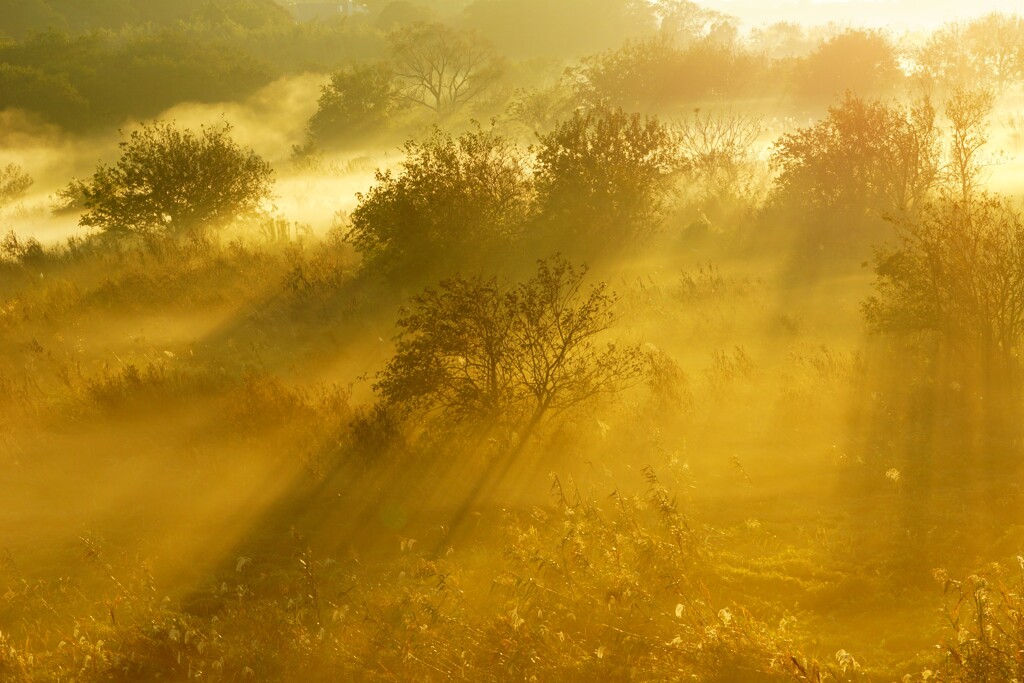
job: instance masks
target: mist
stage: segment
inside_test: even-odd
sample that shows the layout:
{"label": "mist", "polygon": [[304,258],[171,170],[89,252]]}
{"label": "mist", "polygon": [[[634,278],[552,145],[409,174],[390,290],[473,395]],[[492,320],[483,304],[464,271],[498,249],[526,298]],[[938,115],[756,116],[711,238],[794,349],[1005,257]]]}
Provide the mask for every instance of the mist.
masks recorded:
{"label": "mist", "polygon": [[373,2],[301,7],[266,0],[169,3],[39,0],[0,13],[0,681],[565,681],[648,680],[969,683],[1020,679],[1024,495],[1020,491],[1024,367],[1024,21],[1011,3],[817,2]]}

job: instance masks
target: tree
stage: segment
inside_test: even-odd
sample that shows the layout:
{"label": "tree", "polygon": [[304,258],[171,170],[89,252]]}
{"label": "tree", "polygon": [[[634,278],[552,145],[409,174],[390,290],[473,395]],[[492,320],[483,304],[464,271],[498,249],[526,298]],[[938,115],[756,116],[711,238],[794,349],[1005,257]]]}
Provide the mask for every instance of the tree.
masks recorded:
{"label": "tree", "polygon": [[236,218],[257,213],[272,188],[272,171],[268,163],[251,150],[242,148],[230,138],[230,124],[202,129],[199,133],[179,129],[170,123],[155,122],[141,127],[120,143],[121,155],[115,165],[100,165],[93,176],[79,187],[86,211],[79,220],[80,225],[98,228],[109,234],[125,234],[183,236],[222,226]]}
{"label": "tree", "polygon": [[961,201],[968,202],[976,193],[983,166],[979,154],[988,140],[988,120],[994,105],[994,95],[988,90],[971,90],[957,86],[946,104],[946,113],[951,125],[951,132],[949,148],[950,157],[947,176],[947,186],[952,190],[958,192]]}
{"label": "tree", "polygon": [[12,163],[0,168],[0,209],[23,196],[34,183],[33,179],[18,165]]}
{"label": "tree", "polygon": [[431,418],[448,433],[463,429],[488,433],[496,426],[509,435],[516,433],[520,447],[544,421],[556,418],[602,393],[613,393],[626,387],[642,373],[641,350],[601,340],[615,323],[615,295],[602,283],[585,288],[586,268],[577,268],[558,256],[538,262],[536,276],[506,289],[495,279],[453,277],[417,295],[397,323],[396,353],[379,376],[375,388],[384,404],[404,414]]}
{"label": "tree", "polygon": [[815,102],[828,102],[848,91],[863,97],[886,95],[899,83],[903,76],[899,66],[899,56],[895,45],[888,35],[879,31],[849,30],[826,40],[812,53],[798,62],[794,74],[796,91],[799,95]]}
{"label": "tree", "polygon": [[397,107],[399,96],[396,82],[391,70],[385,63],[351,66],[331,74],[329,83],[322,87],[317,110],[308,123],[307,136],[310,145],[336,145],[356,140],[363,136],[376,132],[385,126]]}
{"label": "tree", "polygon": [[688,43],[707,38],[731,45],[736,36],[736,18],[717,11],[708,9],[691,0],[662,0],[651,7],[657,17],[659,25],[659,32],[667,39],[675,43]]}
{"label": "tree", "polygon": [[1005,199],[984,193],[963,198],[950,194],[927,206],[919,217],[897,222],[897,246],[878,249],[874,262],[876,294],[863,305],[865,316],[873,330],[890,333],[934,333],[950,348],[971,359],[979,359],[990,366],[990,375],[1009,373],[1016,369],[1016,360],[1024,335],[1024,222],[1019,211]]}
{"label": "tree", "polygon": [[926,88],[931,89],[938,87],[946,91],[961,87],[975,87],[990,88],[1001,95],[1024,79],[1024,19],[1016,15],[1010,16],[992,13],[969,23],[958,22],[945,25],[933,33],[915,55],[918,76]]}
{"label": "tree", "polygon": [[455,139],[437,129],[424,142],[410,142],[405,145],[406,157],[399,173],[377,171],[376,183],[367,193],[357,195],[358,204],[352,214],[350,239],[362,256],[366,269],[399,278],[428,273],[445,276],[465,265],[471,258],[477,261],[506,248],[518,238],[528,217],[533,197],[524,155],[505,138],[479,128]]}
{"label": "tree", "polygon": [[678,140],[682,158],[688,177],[694,181],[690,190],[700,202],[702,211],[717,208],[743,198],[749,198],[764,170],[754,150],[755,143],[764,131],[761,120],[741,114],[695,110],[692,116],[679,126]]}
{"label": "tree", "polygon": [[540,221],[549,231],[563,238],[560,247],[588,250],[622,247],[650,234],[660,221],[679,161],[671,131],[656,118],[627,113],[620,109],[600,106],[583,111],[577,110],[571,118],[540,139],[535,173]]}
{"label": "tree", "polygon": [[490,44],[475,34],[460,32],[443,24],[429,23],[418,23],[396,29],[390,36],[391,56],[395,75],[401,84],[400,92],[407,101],[428,108],[439,117],[447,116],[459,110],[486,91],[500,77],[501,65]]}
{"label": "tree", "polygon": [[767,68],[763,61],[712,35],[680,45],[663,33],[654,36],[628,41],[621,47],[585,58],[579,67],[572,69],[580,97],[593,104],[608,103],[632,111],[659,112],[687,103],[725,98],[746,96],[762,87]]}
{"label": "tree", "polygon": [[774,203],[812,212],[814,217],[827,216],[899,215],[911,212],[925,200],[937,181],[941,155],[934,109],[926,99],[909,107],[864,99],[848,94],[843,103],[830,108],[828,117],[812,126],[785,134],[776,143],[771,165],[778,174],[773,192]]}

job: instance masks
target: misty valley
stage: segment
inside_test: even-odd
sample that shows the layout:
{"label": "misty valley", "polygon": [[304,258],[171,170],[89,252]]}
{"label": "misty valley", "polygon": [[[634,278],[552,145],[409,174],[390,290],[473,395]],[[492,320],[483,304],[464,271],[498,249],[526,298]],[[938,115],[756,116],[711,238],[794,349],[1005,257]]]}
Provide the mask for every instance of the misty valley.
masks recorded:
{"label": "misty valley", "polygon": [[601,681],[1007,683],[1024,679],[1024,19],[1013,2],[946,3],[668,0],[382,0],[330,3],[272,0],[0,0],[0,683],[183,681]]}

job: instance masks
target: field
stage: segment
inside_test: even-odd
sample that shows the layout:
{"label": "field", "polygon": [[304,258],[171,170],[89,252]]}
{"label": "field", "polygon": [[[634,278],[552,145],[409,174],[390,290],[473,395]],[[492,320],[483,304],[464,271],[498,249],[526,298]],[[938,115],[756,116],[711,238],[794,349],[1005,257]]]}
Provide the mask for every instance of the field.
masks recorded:
{"label": "field", "polygon": [[70,6],[63,0],[42,0],[0,19],[0,682],[195,681],[611,681],[1001,683],[1024,680],[1024,494],[1021,485],[1024,313],[1024,237],[1019,154],[1024,147],[1024,20],[1013,14],[973,16],[926,31],[921,16],[904,32],[777,23],[755,26],[692,2],[537,5],[526,22],[512,0],[348,4],[347,15],[301,24],[296,9],[266,0]]}

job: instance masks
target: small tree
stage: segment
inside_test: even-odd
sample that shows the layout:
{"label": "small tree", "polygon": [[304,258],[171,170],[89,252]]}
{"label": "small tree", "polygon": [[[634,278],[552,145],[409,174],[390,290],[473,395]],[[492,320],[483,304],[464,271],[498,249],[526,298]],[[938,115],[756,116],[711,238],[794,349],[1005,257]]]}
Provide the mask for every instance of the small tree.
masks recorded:
{"label": "small tree", "polygon": [[875,215],[902,215],[921,205],[935,185],[938,177],[941,156],[934,109],[926,99],[910,107],[868,100],[848,94],[842,103],[829,109],[828,117],[814,125],[783,135],[776,143],[771,164],[778,174],[773,193],[775,202],[817,213],[827,212],[830,217],[837,215],[861,216],[866,212]]}
{"label": "small tree", "polygon": [[85,212],[79,220],[80,225],[98,228],[109,234],[121,234],[183,236],[222,226],[236,218],[257,213],[272,188],[272,171],[268,163],[251,150],[241,147],[230,138],[231,125],[204,128],[198,133],[179,129],[170,123],[154,122],[138,129],[120,143],[121,156],[114,166],[100,165],[91,179],[75,186],[82,196]]}
{"label": "small tree", "polygon": [[828,102],[848,91],[863,97],[868,97],[888,94],[901,82],[903,75],[899,65],[899,53],[896,45],[888,35],[879,31],[849,30],[822,42],[813,53],[799,60],[794,71],[795,88],[800,96],[815,102]]}
{"label": "small tree", "polygon": [[12,163],[0,168],[0,208],[1,208],[21,198],[34,183],[33,179],[18,165]]}
{"label": "small tree", "polygon": [[619,248],[648,236],[659,224],[679,161],[674,139],[668,127],[653,117],[646,117],[605,106],[600,106],[584,111],[578,110],[554,131],[540,138],[535,174],[541,222],[549,232],[561,236],[559,247],[588,250],[600,247]]}
{"label": "small tree", "polygon": [[478,260],[507,246],[517,238],[528,216],[532,200],[532,193],[522,153],[510,142],[494,133],[477,129],[455,139],[437,130],[424,142],[410,142],[405,146],[406,158],[399,173],[377,172],[375,185],[365,194],[357,194],[358,204],[351,217],[352,229],[349,238],[363,257],[365,266],[392,276],[405,277],[418,273],[448,274],[466,263],[468,256]]}
{"label": "small tree", "polygon": [[310,145],[336,145],[354,141],[363,136],[374,133],[385,127],[389,118],[397,108],[399,95],[394,75],[386,64],[374,64],[347,67],[332,74],[329,83],[322,87],[317,110],[308,123],[307,136]]}
{"label": "small tree", "polygon": [[535,277],[505,290],[496,279],[455,277],[421,293],[399,320],[395,355],[380,375],[375,387],[383,403],[404,413],[434,417],[446,432],[461,428],[489,430],[496,425],[508,434],[517,433],[519,447],[545,421],[563,414],[602,393],[613,393],[627,386],[641,374],[642,358],[639,348],[618,346],[600,339],[615,324],[615,297],[603,283],[585,288],[586,268],[576,268],[560,257],[539,261]]}
{"label": "small tree", "polygon": [[678,141],[687,175],[694,181],[691,192],[696,194],[702,210],[716,209],[740,199],[749,199],[755,192],[758,180],[764,175],[763,165],[758,162],[754,144],[764,131],[761,120],[743,115],[720,112],[702,112],[696,109],[692,116],[678,126]]}
{"label": "small tree", "polygon": [[946,114],[950,121],[949,162],[947,172],[947,190],[958,193],[961,202],[969,202],[977,192],[982,173],[983,165],[980,155],[981,150],[988,141],[988,122],[994,103],[994,96],[989,90],[971,90],[961,87],[956,87],[946,105]]}
{"label": "small tree", "polygon": [[1024,224],[1020,214],[1007,200],[983,193],[963,199],[951,194],[927,206],[918,219],[897,222],[898,245],[878,251],[875,258],[876,294],[864,304],[865,317],[874,330],[891,333],[933,333],[967,359],[984,361],[992,373],[1006,374],[1015,368],[1015,359],[1024,338]]}

